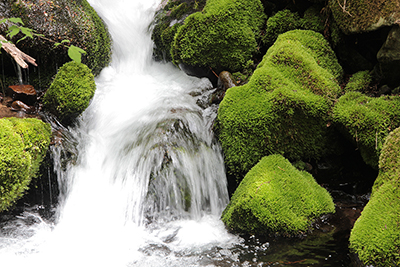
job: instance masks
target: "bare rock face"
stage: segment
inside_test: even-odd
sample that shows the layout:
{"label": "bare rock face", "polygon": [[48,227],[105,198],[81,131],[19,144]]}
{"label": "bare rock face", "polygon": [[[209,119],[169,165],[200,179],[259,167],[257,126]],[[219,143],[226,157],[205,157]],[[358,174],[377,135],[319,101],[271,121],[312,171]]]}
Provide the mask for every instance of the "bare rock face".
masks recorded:
{"label": "bare rock face", "polygon": [[375,70],[378,75],[382,80],[390,86],[395,87],[400,85],[400,32],[400,26],[396,25],[390,31],[385,42],[382,46],[377,55],[378,64]]}
{"label": "bare rock face", "polygon": [[400,22],[400,2],[397,0],[367,0],[363,1],[355,0],[329,0],[329,6],[332,11],[333,16],[342,31],[346,34],[351,34],[372,31],[384,26],[391,26]]}

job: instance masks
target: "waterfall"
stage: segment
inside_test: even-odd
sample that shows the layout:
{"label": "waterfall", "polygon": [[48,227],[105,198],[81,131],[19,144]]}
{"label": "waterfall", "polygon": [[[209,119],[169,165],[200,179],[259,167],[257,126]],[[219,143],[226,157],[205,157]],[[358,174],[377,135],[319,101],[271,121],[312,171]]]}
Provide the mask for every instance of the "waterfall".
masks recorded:
{"label": "waterfall", "polygon": [[45,221],[38,214],[27,211],[6,227],[11,228],[11,234],[0,236],[0,266],[139,266],[194,266],[212,263],[200,263],[204,254],[216,247],[221,250],[239,242],[237,237],[227,233],[219,218],[228,201],[227,186],[221,150],[212,134],[211,127],[216,111],[211,107],[204,109],[195,104],[198,98],[192,96],[208,93],[212,86],[208,80],[189,77],[171,64],[152,62],[152,44],[149,28],[159,1],[151,0],[89,0],[108,26],[113,40],[113,61],[96,79],[97,91],[89,107],[80,118],[76,127],[70,128],[63,143],[73,146],[76,153],[75,157],[64,164],[60,164],[60,148],[53,154],[61,191],[57,217],[54,223]]}

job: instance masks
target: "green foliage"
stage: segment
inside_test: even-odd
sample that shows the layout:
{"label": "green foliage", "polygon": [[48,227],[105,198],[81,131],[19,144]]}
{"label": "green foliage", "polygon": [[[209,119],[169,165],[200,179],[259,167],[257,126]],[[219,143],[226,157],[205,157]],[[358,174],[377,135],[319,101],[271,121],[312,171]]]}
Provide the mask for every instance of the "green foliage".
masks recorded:
{"label": "green foliage", "polygon": [[50,125],[46,124],[39,120],[35,119],[5,118],[0,119],[0,211],[6,210],[17,200],[22,196],[24,191],[28,189],[28,186],[31,180],[36,175],[42,160],[47,151],[50,141],[51,132]]}
{"label": "green foliage", "polygon": [[[42,38],[44,38],[44,35],[35,33],[35,31],[29,28],[24,27],[13,24],[9,27],[7,37],[8,35],[11,39],[12,38],[21,32],[24,36],[22,38],[18,39],[17,43],[29,37],[29,38],[33,38],[34,36]],[[87,53],[82,49],[73,45],[71,45],[66,47],[68,47],[68,55],[70,59],[79,63],[81,63],[81,59],[82,55]],[[8,22],[24,24],[20,18],[7,18],[9,19],[4,19],[0,20],[0,24],[8,21]],[[67,42],[71,42],[68,40],[64,40],[59,43],[55,42],[55,47],[59,46],[57,45],[62,45],[66,46],[65,43]],[[1,47],[1,41],[0,43],[0,49]]]}
{"label": "green foliage", "polygon": [[320,34],[310,31],[295,30],[281,35],[272,47],[268,51],[247,84],[229,89],[220,105],[216,122],[215,129],[224,151],[228,174],[239,180],[264,156],[279,153],[292,160],[318,158],[327,153],[331,147],[329,138],[330,130],[327,126],[333,101],[341,91],[337,81],[341,76],[342,70],[327,42]]}
{"label": "green foliage", "polygon": [[335,211],[333,200],[327,191],[319,185],[309,173],[297,170],[290,162],[280,155],[270,155],[261,159],[259,163],[250,170],[240,184],[233,195],[231,201],[222,214],[222,221],[231,229],[237,232],[264,234],[272,234],[297,235],[307,230],[310,226],[312,220],[326,213],[331,213]]}
{"label": "green foliage", "polygon": [[43,98],[44,107],[54,114],[63,122],[68,124],[87,108],[94,94],[96,87],[94,80],[94,77],[89,68],[83,64],[72,61],[63,65],[59,70],[49,89],[47,91]]}
{"label": "green foliage", "polygon": [[397,96],[387,96],[376,98],[366,96],[359,92],[349,92],[340,97],[333,110],[333,118],[334,122],[341,126],[350,138],[357,143],[364,160],[366,163],[376,168],[378,167],[378,161],[381,149],[386,138],[390,131],[400,126],[400,98]]}
{"label": "green foliage", "polygon": [[296,13],[294,13],[287,9],[276,12],[276,14],[268,19],[266,24],[265,33],[262,39],[266,45],[271,46],[276,40],[280,34],[293,30],[300,28],[301,24],[300,16]]}
{"label": "green foliage", "polygon": [[366,70],[367,71],[360,71],[352,75],[349,80],[344,90],[346,92],[354,91],[363,92],[366,90],[372,81],[372,76],[370,71]]}
{"label": "green foliage", "polygon": [[208,0],[202,12],[195,13],[186,18],[183,26],[179,28],[175,36],[171,51],[173,61],[175,65],[184,64],[195,66],[210,67],[216,69],[217,71],[226,70],[233,72],[240,70],[257,50],[257,42],[264,19],[263,7],[259,0],[244,1],[212,0]]}

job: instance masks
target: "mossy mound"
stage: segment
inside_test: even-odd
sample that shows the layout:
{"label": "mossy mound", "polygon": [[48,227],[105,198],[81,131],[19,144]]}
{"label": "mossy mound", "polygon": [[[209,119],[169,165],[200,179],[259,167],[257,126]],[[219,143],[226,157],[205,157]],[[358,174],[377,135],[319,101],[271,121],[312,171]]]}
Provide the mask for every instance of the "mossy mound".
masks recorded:
{"label": "mossy mound", "polygon": [[4,118],[0,120],[0,211],[6,210],[17,200],[22,197],[23,193],[28,187],[32,178],[34,178],[39,170],[40,164],[46,154],[50,141],[51,133],[51,129],[49,125],[37,119],[29,118],[25,119],[13,118]]}
{"label": "mossy mound", "polygon": [[400,266],[400,260],[400,180],[399,176],[400,164],[400,128],[396,128],[388,137],[383,147],[379,162],[380,169],[378,178],[375,182],[370,200],[365,207],[361,215],[355,224],[351,232],[350,239],[350,249],[357,254],[360,259],[365,265],[381,266]]}
{"label": "mossy mound", "polygon": [[311,31],[295,30],[280,35],[275,43],[269,50],[247,84],[229,89],[220,105],[215,128],[225,155],[225,161],[229,174],[239,180],[264,156],[271,154],[282,154],[291,160],[302,159],[319,158],[328,151],[330,130],[327,126],[329,119],[329,113],[334,101],[341,91],[337,81],[341,78],[342,70],[327,42],[321,34]]}
{"label": "mossy mound", "polygon": [[218,72],[225,70],[233,72],[240,70],[247,62],[257,50],[257,40],[264,22],[265,16],[263,11],[263,7],[260,0],[253,0],[249,1],[239,0],[235,1],[223,0],[208,0],[202,12],[197,12],[192,14],[185,19],[184,25],[177,30],[171,50],[171,53],[174,64],[178,65],[182,64],[199,67],[210,67],[214,69]]}
{"label": "mossy mound", "polygon": [[270,155],[261,159],[261,161],[250,170],[240,184],[233,195],[230,202],[222,214],[222,221],[233,231],[238,232],[264,234],[294,235],[298,235],[305,232],[310,226],[311,222],[316,218],[327,213],[333,213],[335,210],[334,204],[330,194],[315,181],[311,174],[304,171],[299,171],[286,159],[280,155]]}
{"label": "mossy mound", "polygon": [[400,19],[400,4],[398,0],[329,0],[329,6],[336,22],[342,31],[347,34],[365,32],[375,30],[380,27],[395,24],[398,19]]}
{"label": "mossy mound", "polygon": [[56,116],[62,123],[69,124],[80,114],[87,108],[94,94],[96,87],[93,75],[88,67],[84,64],[71,61],[63,65],[59,70],[49,89],[48,89],[43,98],[44,107]]}
{"label": "mossy mound", "polygon": [[265,33],[262,38],[263,42],[267,45],[270,46],[275,42],[279,35],[288,31],[299,29],[301,26],[301,21],[300,17],[297,12],[292,12],[286,8],[285,10],[279,11],[273,16],[268,19],[266,23]]}
{"label": "mossy mound", "polygon": [[366,70],[364,71],[360,71],[352,75],[347,83],[344,91],[347,92],[356,91],[361,92],[365,92],[367,88],[368,88],[372,81],[372,76],[371,71]]}
{"label": "mossy mound", "polygon": [[389,132],[400,126],[400,117],[397,115],[400,114],[400,96],[385,96],[377,98],[369,97],[359,92],[349,92],[340,97],[333,110],[333,121],[341,127],[347,136],[356,143],[365,162],[374,168],[378,168],[378,162],[381,149],[386,138]]}
{"label": "mossy mound", "polygon": [[[43,34],[45,38],[35,37],[32,39],[28,38],[18,43],[18,48],[36,59],[40,68],[39,71],[30,72],[29,77],[30,83],[39,91],[42,87],[47,89],[58,67],[69,61],[67,48],[63,46],[54,46],[54,42],[60,42],[65,39],[71,41],[66,45],[74,45],[85,50],[87,54],[82,57],[82,62],[86,64],[92,71],[94,75],[99,74],[102,69],[109,64],[111,57],[111,38],[105,25],[102,20],[86,0],[71,1],[67,0],[39,1],[5,1],[0,7],[0,17],[16,17],[21,18],[25,26],[40,34]],[[15,75],[13,66],[4,68],[10,72],[5,75]],[[0,33],[4,35],[6,29],[5,25],[0,25]],[[24,35],[19,34],[13,40],[14,42]],[[7,61],[6,64],[12,63]]]}
{"label": "mossy mound", "polygon": [[201,11],[205,7],[206,0],[197,1],[191,0],[169,0],[167,4],[161,9],[157,12],[154,21],[154,27],[152,33],[152,39],[154,42],[155,46],[153,50],[153,54],[156,60],[172,61],[171,50],[172,44],[174,40],[174,37],[179,27],[181,27],[184,23],[184,19],[189,15],[195,12]]}

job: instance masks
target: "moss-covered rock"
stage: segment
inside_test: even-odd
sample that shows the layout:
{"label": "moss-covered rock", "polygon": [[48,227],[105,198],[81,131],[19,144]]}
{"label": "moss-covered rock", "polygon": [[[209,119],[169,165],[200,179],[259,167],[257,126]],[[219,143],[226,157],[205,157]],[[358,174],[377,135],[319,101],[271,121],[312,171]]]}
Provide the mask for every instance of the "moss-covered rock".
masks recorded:
{"label": "moss-covered rock", "polygon": [[155,46],[153,50],[153,54],[156,60],[172,61],[171,50],[172,44],[176,33],[179,27],[181,27],[184,23],[184,19],[189,15],[195,12],[201,11],[205,7],[206,0],[194,1],[196,0],[169,0],[167,4],[161,9],[157,12],[153,23],[154,27],[152,33],[152,39],[154,42]]}
{"label": "moss-covered rock", "polygon": [[349,138],[354,141],[357,145],[365,162],[371,166],[377,168],[379,156],[384,142],[389,132],[400,126],[400,98],[397,96],[384,96],[377,98],[369,97],[359,92],[349,92],[340,97],[333,110],[333,121],[341,127]]}
{"label": "moss-covered rock", "polygon": [[263,41],[266,45],[270,46],[275,42],[279,35],[288,31],[289,31],[301,28],[301,21],[300,17],[297,12],[292,12],[287,9],[278,12],[267,20],[264,34],[262,38]]}
{"label": "moss-covered rock", "polygon": [[84,64],[71,61],[63,65],[59,70],[49,89],[48,89],[43,98],[43,103],[45,108],[52,113],[57,116],[62,123],[69,124],[80,114],[87,108],[94,94],[96,87],[93,75],[88,67]]}
{"label": "moss-covered rock", "polygon": [[[36,59],[39,66],[39,71],[31,71],[29,75],[29,82],[34,85],[37,90],[47,88],[56,72],[57,67],[70,60],[66,47],[62,46],[55,47],[53,43],[65,40],[69,40],[68,45],[74,45],[85,50],[87,54],[83,56],[82,60],[92,71],[94,75],[99,74],[102,68],[109,64],[111,57],[111,39],[107,29],[102,20],[86,0],[71,1],[67,0],[39,1],[40,0],[30,1],[22,0],[18,1],[6,0],[0,7],[0,17],[19,17],[24,22],[25,26],[44,36],[44,38],[36,37],[32,39],[28,38],[18,43],[18,47],[23,51]],[[7,28],[6,25],[0,25],[0,33],[4,35]],[[23,36],[19,34],[12,40],[15,41]],[[13,71],[14,69],[12,65],[5,70]],[[4,73],[7,75],[13,75],[13,73]],[[7,61],[6,64],[13,64]]]}
{"label": "moss-covered rock", "polygon": [[312,30],[320,33],[324,35],[330,42],[333,47],[337,46],[339,42],[340,42],[342,38],[342,34],[337,24],[334,20],[330,20],[328,12],[324,12],[325,8],[323,5],[315,4],[306,10],[304,13],[300,23],[302,29],[308,30]]}
{"label": "moss-covered rock", "polygon": [[231,229],[237,232],[264,234],[297,235],[305,232],[310,226],[312,220],[326,213],[333,213],[335,210],[333,200],[327,191],[319,185],[308,172],[298,170],[286,159],[280,155],[272,155],[262,158],[260,162],[249,171],[234,193],[230,202],[222,214],[222,221]]}
{"label": "moss-covered rock", "polygon": [[181,64],[200,67],[210,67],[216,70],[218,74],[221,70],[227,70],[233,72],[240,70],[247,62],[257,50],[257,40],[264,22],[265,16],[263,11],[263,7],[260,0],[253,0],[249,1],[239,0],[235,1],[223,0],[208,0],[202,12],[197,12],[192,14],[186,18],[183,26],[179,28],[175,36],[171,51],[172,58],[174,63],[179,66]]}
{"label": "moss-covered rock", "polygon": [[30,119],[8,118],[4,118],[0,120],[0,211],[6,210],[17,200],[22,197],[24,191],[27,189],[31,179],[35,177],[39,169],[40,164],[46,153],[50,142],[51,130],[49,125],[37,119],[29,118]]}
{"label": "moss-covered rock", "polygon": [[355,224],[350,236],[350,249],[357,254],[360,259],[365,265],[381,266],[400,266],[400,260],[400,180],[399,176],[400,164],[400,128],[398,128],[390,133],[383,147],[379,162],[380,169],[378,177],[375,182],[370,200],[365,207],[361,215]]}
{"label": "moss-covered rock", "polygon": [[229,174],[240,180],[263,156],[279,153],[292,160],[299,159],[319,158],[329,149],[329,130],[327,126],[329,119],[329,113],[333,104],[333,100],[337,98],[341,91],[338,82],[342,75],[342,71],[329,45],[321,34],[311,31],[295,30],[280,35],[275,43],[269,50],[247,84],[229,89],[220,105],[215,128],[225,155],[225,161]]}
{"label": "moss-covered rock", "polygon": [[361,92],[365,92],[367,88],[368,88],[372,81],[372,76],[371,71],[366,70],[364,71],[360,71],[352,75],[349,80],[345,87],[344,91],[347,92],[352,92],[356,91]]}
{"label": "moss-covered rock", "polygon": [[375,30],[380,27],[395,24],[398,19],[400,19],[400,2],[396,0],[329,0],[329,6],[332,11],[333,17],[342,31],[347,34],[365,32]]}

